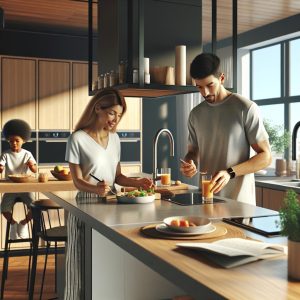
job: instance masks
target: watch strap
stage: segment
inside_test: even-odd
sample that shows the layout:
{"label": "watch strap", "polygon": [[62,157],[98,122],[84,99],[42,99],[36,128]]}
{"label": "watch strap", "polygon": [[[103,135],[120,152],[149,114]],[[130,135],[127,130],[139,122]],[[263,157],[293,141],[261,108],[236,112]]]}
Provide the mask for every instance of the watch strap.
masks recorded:
{"label": "watch strap", "polygon": [[236,175],[233,169],[231,167],[226,170],[229,175],[230,175],[230,179],[231,179],[235,178],[235,174]]}

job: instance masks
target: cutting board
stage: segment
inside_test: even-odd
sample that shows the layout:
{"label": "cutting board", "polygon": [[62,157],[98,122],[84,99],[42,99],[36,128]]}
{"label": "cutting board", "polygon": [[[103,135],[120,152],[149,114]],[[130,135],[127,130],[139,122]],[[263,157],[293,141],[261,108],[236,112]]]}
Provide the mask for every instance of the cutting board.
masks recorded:
{"label": "cutting board", "polygon": [[155,189],[156,192],[160,192],[160,190],[166,190],[166,189],[170,191],[179,190],[186,190],[188,189],[188,185],[183,183],[182,183],[179,185],[172,184],[171,186],[156,186]]}

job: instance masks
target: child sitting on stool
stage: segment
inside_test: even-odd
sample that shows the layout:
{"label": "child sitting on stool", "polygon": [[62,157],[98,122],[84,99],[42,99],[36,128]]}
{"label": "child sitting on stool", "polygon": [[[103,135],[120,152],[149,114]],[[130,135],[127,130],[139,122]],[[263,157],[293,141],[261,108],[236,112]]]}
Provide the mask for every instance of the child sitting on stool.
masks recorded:
{"label": "child sitting on stool", "polygon": [[[10,145],[10,149],[2,153],[0,157],[0,172],[1,174],[5,168],[5,178],[8,179],[8,175],[20,174],[24,174],[28,173],[29,169],[35,174],[37,170],[36,162],[31,152],[22,148],[23,144],[30,139],[31,133],[30,126],[25,121],[18,119],[13,119],[6,123],[3,128],[3,135]],[[7,193],[3,194],[1,206],[1,212],[10,224],[10,239],[25,238],[29,237],[28,227],[27,224],[32,218],[30,209],[24,219],[19,222],[19,225],[14,219],[12,215],[12,209],[17,199],[21,199],[27,206],[29,208],[31,203],[34,201],[34,197],[33,193],[27,193]]]}

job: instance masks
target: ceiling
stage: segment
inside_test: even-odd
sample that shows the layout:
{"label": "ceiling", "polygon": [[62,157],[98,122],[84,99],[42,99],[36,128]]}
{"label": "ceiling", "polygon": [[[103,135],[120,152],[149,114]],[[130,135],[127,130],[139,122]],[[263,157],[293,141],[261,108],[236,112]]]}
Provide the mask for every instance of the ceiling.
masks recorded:
{"label": "ceiling", "polygon": [[[70,33],[75,34],[87,34],[87,19],[88,17],[87,0],[0,0],[0,6],[4,9],[6,26],[5,29],[11,29],[56,32],[66,34]],[[300,13],[300,0],[238,0],[238,34]],[[217,11],[218,16],[217,39],[219,40],[231,36],[231,20],[232,0],[219,0]],[[203,4],[203,43],[211,41],[211,0],[202,0]],[[97,26],[97,4],[98,0],[93,0],[94,13],[93,20],[95,30]]]}

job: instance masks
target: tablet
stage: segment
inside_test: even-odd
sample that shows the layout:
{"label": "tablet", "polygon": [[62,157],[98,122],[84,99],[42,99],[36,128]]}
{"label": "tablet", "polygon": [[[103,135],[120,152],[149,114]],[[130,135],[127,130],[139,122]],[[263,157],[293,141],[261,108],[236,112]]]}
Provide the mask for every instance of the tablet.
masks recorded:
{"label": "tablet", "polygon": [[281,229],[280,223],[280,219],[279,215],[274,215],[270,216],[265,216],[246,218],[224,218],[223,221],[230,224],[246,229],[265,236],[271,236],[280,235]]}

